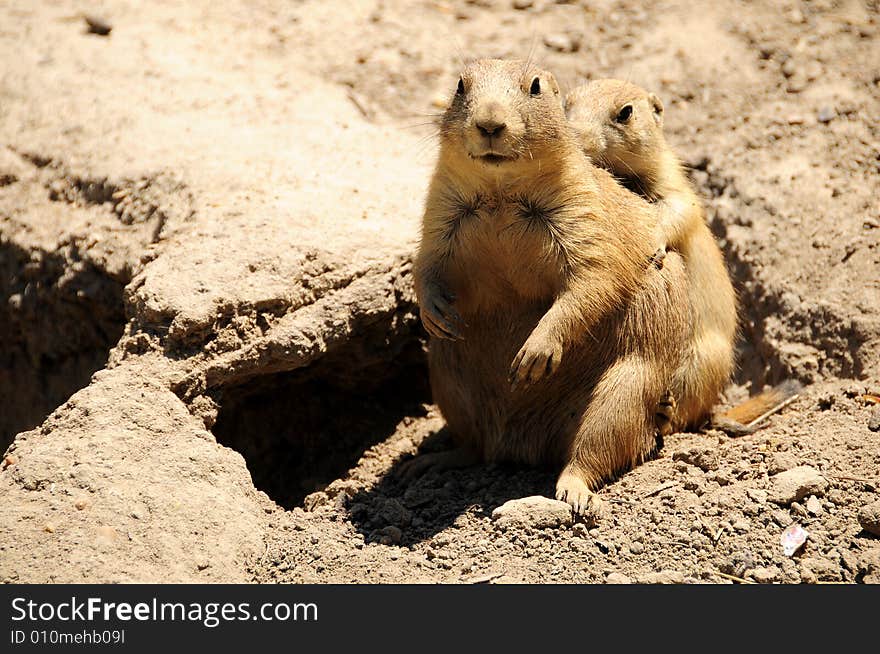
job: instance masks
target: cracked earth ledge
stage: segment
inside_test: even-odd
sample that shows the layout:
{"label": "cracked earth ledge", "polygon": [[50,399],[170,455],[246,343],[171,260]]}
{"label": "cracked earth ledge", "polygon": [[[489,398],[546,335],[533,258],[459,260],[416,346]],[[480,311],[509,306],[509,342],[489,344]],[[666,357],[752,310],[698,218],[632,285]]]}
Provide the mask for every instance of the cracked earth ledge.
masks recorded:
{"label": "cracked earth ledge", "polygon": [[[344,414],[359,392],[424,370],[410,273],[429,164],[415,135],[367,122],[344,88],[267,55],[258,34],[231,21],[174,41],[179,56],[193,65],[193,78],[182,79],[174,62],[163,58],[151,21],[136,21],[119,9],[129,39],[85,39],[65,22],[22,10],[20,35],[0,37],[0,57],[21,62],[0,78],[0,249],[0,361],[9,373],[0,380],[0,392],[11,399],[0,418],[0,444],[10,445],[0,471],[0,582],[241,582],[269,578],[259,562],[278,545],[283,502],[258,490],[243,456],[217,439],[254,416],[223,416],[225,409],[270,397],[314,410],[310,388],[337,403],[320,411]],[[767,257],[766,228],[767,212],[746,165],[710,157],[694,171],[744,299],[744,351],[739,383],[758,386],[790,376],[835,387],[868,378],[880,363],[880,328],[875,307],[857,311],[836,296],[813,303],[801,286],[759,266],[755,251]],[[254,68],[242,72],[224,45],[232,40],[254,56]],[[44,88],[78,89],[46,109]],[[283,431],[284,416],[256,411],[256,419],[273,419],[264,429]],[[414,443],[397,434],[390,449],[408,453]],[[326,538],[324,523],[307,527],[312,539]],[[429,411],[424,421],[435,429],[440,421]],[[832,415],[842,425],[863,419]],[[420,388],[405,400],[418,405]]]}

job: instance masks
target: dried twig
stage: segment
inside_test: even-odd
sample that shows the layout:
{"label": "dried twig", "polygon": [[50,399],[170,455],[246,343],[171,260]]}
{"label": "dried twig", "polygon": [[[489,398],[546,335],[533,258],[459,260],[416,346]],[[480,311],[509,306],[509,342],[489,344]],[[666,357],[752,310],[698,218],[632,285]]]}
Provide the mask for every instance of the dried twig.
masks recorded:
{"label": "dried twig", "polygon": [[648,492],[641,497],[645,498],[650,497],[658,494],[663,491],[676,486],[678,484],[675,482],[669,482],[662,485]]}
{"label": "dried twig", "polygon": [[744,426],[748,429],[755,427],[772,415],[782,410],[800,397],[800,394],[795,394],[776,405]]}
{"label": "dried twig", "polygon": [[753,580],[750,580],[735,576],[723,573],[719,571],[710,571],[709,572],[717,575],[728,580],[743,584],[753,584],[757,583]]}

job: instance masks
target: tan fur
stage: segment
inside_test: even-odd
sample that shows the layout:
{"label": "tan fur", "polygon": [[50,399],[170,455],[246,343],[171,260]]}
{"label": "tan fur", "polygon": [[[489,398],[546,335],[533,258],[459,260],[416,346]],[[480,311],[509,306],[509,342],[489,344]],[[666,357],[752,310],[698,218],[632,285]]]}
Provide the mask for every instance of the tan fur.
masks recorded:
{"label": "tan fur", "polygon": [[[644,201],[619,186],[609,174],[593,166],[584,155],[565,120],[555,81],[550,74],[523,62],[485,60],[469,65],[462,74],[461,87],[442,119],[440,156],[428,192],[415,274],[422,319],[431,335],[429,362],[433,394],[459,444],[486,461],[507,460],[556,466],[561,471],[556,494],[582,513],[595,507],[593,491],[599,484],[645,459],[656,446],[655,408],[670,382],[690,330],[683,261],[670,252],[661,271],[646,264],[653,251],[654,210]],[[537,83],[542,92],[530,93]]]}
{"label": "tan fur", "polygon": [[[576,88],[566,96],[565,106],[568,119],[577,131],[583,149],[592,160],[604,166],[652,202],[656,210],[656,237],[658,246],[681,254],[687,271],[690,304],[693,316],[693,336],[682,366],[678,369],[672,391],[677,404],[670,429],[696,428],[705,422],[732,372],[737,324],[737,312],[735,294],[720,250],[706,223],[702,206],[679,161],[666,142],[662,128],[663,105],[657,97],[630,83],[618,80],[598,80]],[[630,107],[628,119],[622,120],[624,107]]]}

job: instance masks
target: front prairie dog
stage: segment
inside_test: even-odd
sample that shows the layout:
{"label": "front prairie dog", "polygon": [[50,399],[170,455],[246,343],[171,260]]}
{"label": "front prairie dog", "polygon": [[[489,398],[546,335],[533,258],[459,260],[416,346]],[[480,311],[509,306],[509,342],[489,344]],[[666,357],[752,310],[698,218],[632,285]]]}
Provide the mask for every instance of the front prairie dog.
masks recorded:
{"label": "front prairie dog", "polygon": [[655,408],[669,385],[690,334],[685,275],[680,255],[669,253],[660,271],[647,263],[654,250],[655,212],[647,202],[619,186],[611,175],[589,163],[565,118],[556,81],[549,73],[521,61],[481,60],[465,67],[441,124],[439,157],[429,188],[414,275],[422,320],[430,334],[429,363],[433,394],[460,448],[460,454],[418,457],[412,463],[451,465],[471,460],[510,461],[553,466],[561,470],[555,494],[582,514],[599,506],[593,491],[604,481],[644,460],[656,448]]}
{"label": "front prairie dog", "polygon": [[707,420],[733,369],[737,319],[735,294],[720,250],[705,221],[702,204],[684,172],[681,163],[667,143],[663,133],[663,105],[657,96],[625,81],[604,79],[588,83],[573,90],[566,97],[565,108],[568,119],[577,132],[584,151],[593,161],[609,170],[631,188],[651,201],[656,209],[656,238],[660,246],[681,254],[687,271],[690,304],[693,316],[693,334],[683,366],[678,370],[672,392],[677,405],[671,429],[696,428]]}

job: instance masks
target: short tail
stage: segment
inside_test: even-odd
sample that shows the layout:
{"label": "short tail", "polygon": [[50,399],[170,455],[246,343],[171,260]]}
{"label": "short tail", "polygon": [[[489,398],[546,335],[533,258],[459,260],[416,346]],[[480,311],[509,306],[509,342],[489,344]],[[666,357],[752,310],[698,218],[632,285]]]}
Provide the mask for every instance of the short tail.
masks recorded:
{"label": "short tail", "polygon": [[743,435],[751,433],[757,430],[765,419],[787,406],[799,396],[802,386],[797,380],[787,380],[770,389],[759,394],[723,413],[712,418],[712,427],[722,430],[731,435]]}

